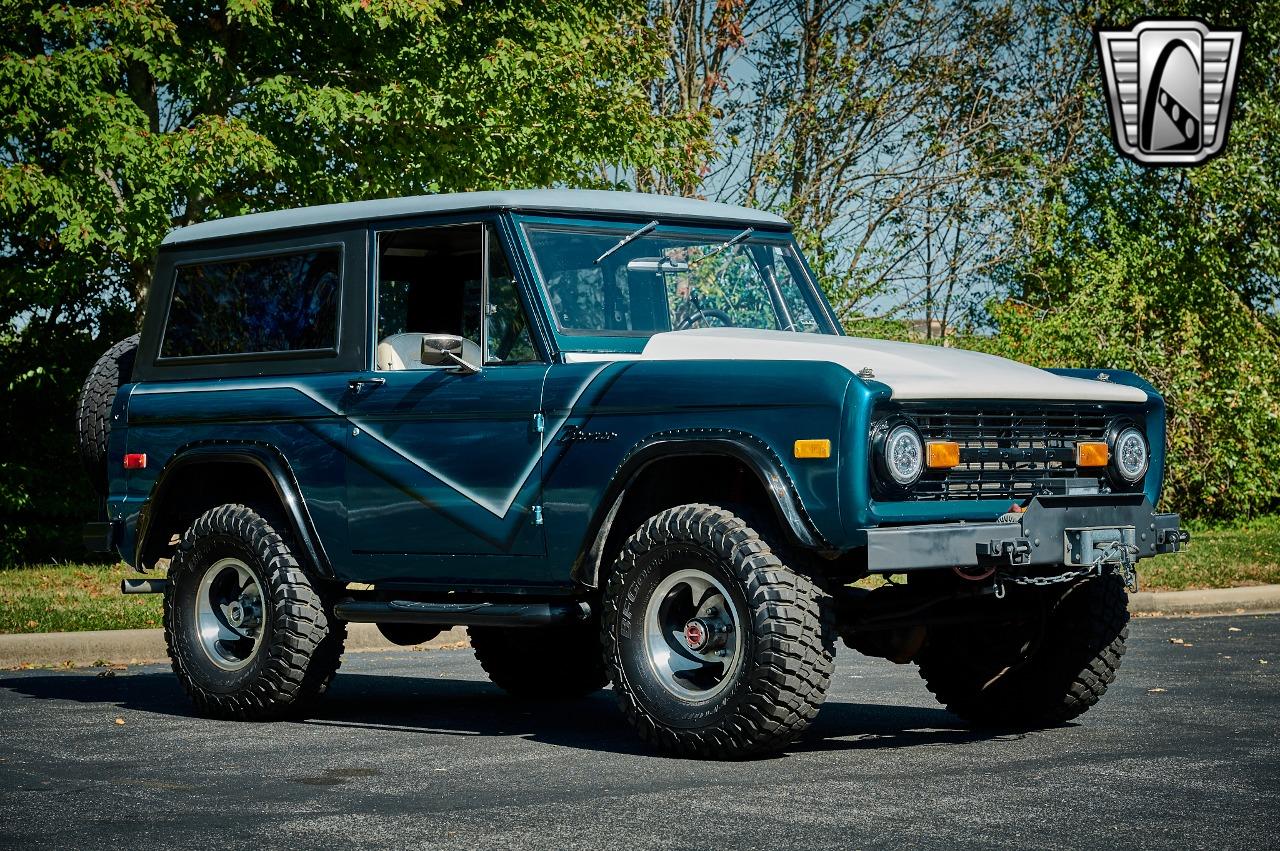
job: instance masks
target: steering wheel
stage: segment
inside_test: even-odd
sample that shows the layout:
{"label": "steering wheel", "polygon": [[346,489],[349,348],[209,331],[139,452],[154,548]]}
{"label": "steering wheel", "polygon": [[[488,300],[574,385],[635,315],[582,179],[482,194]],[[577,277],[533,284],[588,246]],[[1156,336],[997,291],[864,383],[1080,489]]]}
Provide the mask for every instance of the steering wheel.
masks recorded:
{"label": "steering wheel", "polygon": [[693,328],[718,327],[733,327],[735,323],[727,312],[713,308],[704,308],[701,304],[697,288],[690,288],[676,314],[679,320],[675,325],[675,330],[685,330]]}
{"label": "steering wheel", "polygon": [[683,318],[677,325],[676,330],[685,330],[695,328],[718,327],[733,327],[735,323],[727,313],[721,310],[712,308],[701,308],[695,306],[694,310]]}

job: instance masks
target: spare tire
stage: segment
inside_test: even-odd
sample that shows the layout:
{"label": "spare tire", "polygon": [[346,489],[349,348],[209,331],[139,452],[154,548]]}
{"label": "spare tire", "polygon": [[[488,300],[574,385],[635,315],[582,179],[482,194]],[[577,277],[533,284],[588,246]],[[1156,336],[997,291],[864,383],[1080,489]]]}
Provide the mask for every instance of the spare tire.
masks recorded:
{"label": "spare tire", "polygon": [[100,357],[88,374],[78,400],[77,425],[79,455],[92,486],[101,494],[106,495],[108,486],[107,447],[111,424],[111,412],[114,399],[121,384],[130,381],[139,343],[139,335],[135,334],[115,344]]}

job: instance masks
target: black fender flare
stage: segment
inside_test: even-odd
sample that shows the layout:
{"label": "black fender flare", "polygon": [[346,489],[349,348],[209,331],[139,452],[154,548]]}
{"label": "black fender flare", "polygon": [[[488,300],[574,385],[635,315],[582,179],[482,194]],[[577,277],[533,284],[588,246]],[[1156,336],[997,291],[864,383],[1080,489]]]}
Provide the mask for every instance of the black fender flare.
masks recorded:
{"label": "black fender flare", "polygon": [[302,554],[322,577],[333,577],[333,568],[316,530],[295,476],[285,457],[273,446],[267,443],[210,441],[188,444],[179,448],[162,468],[140,512],[134,564],[141,564],[149,542],[151,517],[156,506],[163,505],[177,472],[199,465],[249,464],[262,472],[273,488],[294,539],[302,549]]}
{"label": "black fender flare", "polygon": [[768,495],[770,503],[784,530],[795,544],[808,549],[828,551],[833,547],[821,534],[805,508],[796,487],[777,454],[763,441],[749,433],[726,429],[697,429],[656,433],[636,444],[622,460],[601,500],[588,532],[589,545],[574,566],[574,580],[589,587],[597,587],[606,544],[616,517],[629,488],[651,463],[679,456],[712,456],[731,457],[741,462],[757,476]]}

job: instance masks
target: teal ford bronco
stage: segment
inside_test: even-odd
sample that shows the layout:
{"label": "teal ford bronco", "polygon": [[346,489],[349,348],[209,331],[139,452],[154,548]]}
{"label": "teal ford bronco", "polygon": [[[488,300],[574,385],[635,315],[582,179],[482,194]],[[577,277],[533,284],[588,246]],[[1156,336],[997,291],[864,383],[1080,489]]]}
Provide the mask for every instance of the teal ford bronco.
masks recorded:
{"label": "teal ford bronco", "polygon": [[[1041,370],[977,352],[845,337],[783,218],[750,209],[662,196],[590,191],[509,191],[399,198],[243,216],[180,228],[163,240],[140,334],[113,347],[90,372],[80,404],[81,454],[106,503],[85,541],[159,577],[125,580],[125,592],[163,592],[165,632],[174,670],[199,710],[219,717],[262,718],[302,712],[324,693],[338,667],[348,622],[374,623],[390,641],[412,646],[452,626],[467,626],[476,656],[494,682],[514,695],[566,699],[611,685],[626,717],[645,741],[670,752],[723,759],[764,753],[792,743],[815,717],[831,680],[836,640],[866,654],[914,664],[937,699],[971,723],[1027,727],[1069,720],[1096,703],[1114,677],[1126,639],[1126,590],[1138,559],[1177,550],[1187,537],[1175,515],[1156,513],[1163,473],[1165,413],[1161,396],[1137,375],[1116,370]],[[894,577],[873,590],[853,585],[867,576]]]}

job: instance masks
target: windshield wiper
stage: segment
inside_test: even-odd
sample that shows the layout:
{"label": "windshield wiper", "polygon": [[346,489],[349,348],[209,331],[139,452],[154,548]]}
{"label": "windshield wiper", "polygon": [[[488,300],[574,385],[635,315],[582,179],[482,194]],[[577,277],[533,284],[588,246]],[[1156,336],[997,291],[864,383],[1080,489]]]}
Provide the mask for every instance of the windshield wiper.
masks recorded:
{"label": "windshield wiper", "polygon": [[594,264],[596,265],[631,242],[648,233],[655,229],[659,223],[657,220],[653,220],[623,238],[617,243],[595,259]]}
{"label": "windshield wiper", "polygon": [[747,229],[721,244],[709,252],[689,262],[690,267],[694,266],[739,243],[751,236],[754,232],[754,228],[747,228]]}

